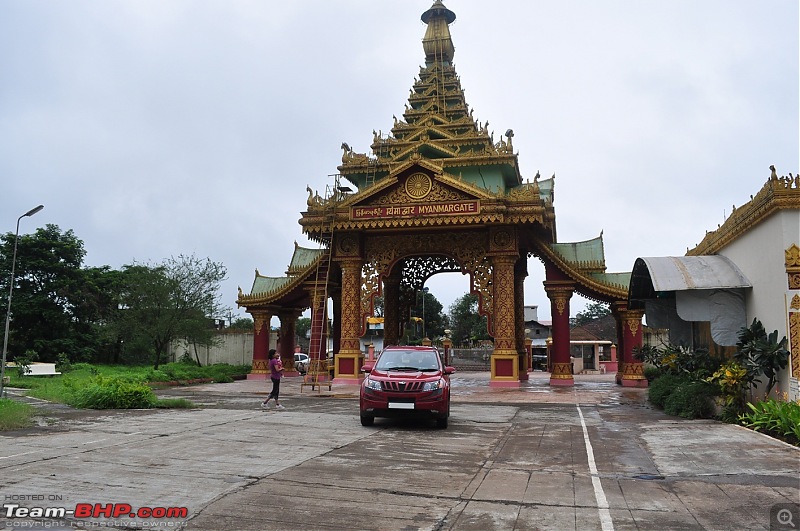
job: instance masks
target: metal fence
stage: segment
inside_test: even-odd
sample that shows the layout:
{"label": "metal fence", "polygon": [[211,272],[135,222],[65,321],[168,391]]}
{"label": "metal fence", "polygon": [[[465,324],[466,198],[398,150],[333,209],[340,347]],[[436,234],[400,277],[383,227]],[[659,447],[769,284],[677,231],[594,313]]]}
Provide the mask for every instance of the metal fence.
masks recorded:
{"label": "metal fence", "polygon": [[489,371],[491,367],[490,359],[493,348],[489,347],[479,347],[475,348],[451,348],[449,351],[449,364],[457,369],[463,370],[480,371]]}

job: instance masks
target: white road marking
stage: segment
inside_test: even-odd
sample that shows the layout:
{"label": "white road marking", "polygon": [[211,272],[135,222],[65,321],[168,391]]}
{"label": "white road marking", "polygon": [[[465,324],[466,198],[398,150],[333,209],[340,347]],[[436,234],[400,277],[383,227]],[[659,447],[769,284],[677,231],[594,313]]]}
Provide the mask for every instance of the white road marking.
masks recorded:
{"label": "white road marking", "polygon": [[587,428],[580,406],[576,405],[581,422],[587,454],[589,468],[600,517],[601,524],[603,531],[614,531],[613,521],[610,514],[608,502],[606,497],[599,477]]}

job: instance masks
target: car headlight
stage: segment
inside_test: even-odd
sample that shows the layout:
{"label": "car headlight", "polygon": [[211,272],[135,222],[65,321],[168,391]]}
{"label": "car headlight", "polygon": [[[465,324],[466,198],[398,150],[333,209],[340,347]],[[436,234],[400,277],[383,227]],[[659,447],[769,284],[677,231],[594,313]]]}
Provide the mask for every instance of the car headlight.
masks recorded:
{"label": "car headlight", "polygon": [[443,388],[445,383],[443,379],[439,379],[439,380],[431,382],[427,382],[423,384],[422,391],[434,391]]}
{"label": "car headlight", "polygon": [[365,382],[365,387],[372,390],[381,391],[382,389],[382,385],[380,381],[374,380],[367,378]]}

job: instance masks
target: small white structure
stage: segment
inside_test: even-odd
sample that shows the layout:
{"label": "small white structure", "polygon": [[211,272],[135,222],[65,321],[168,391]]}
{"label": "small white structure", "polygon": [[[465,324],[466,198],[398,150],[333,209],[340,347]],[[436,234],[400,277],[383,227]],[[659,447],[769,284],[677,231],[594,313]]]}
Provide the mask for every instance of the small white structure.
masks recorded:
{"label": "small white structure", "polygon": [[62,374],[56,370],[56,363],[33,362],[28,366],[28,370],[26,371],[25,376],[49,376]]}

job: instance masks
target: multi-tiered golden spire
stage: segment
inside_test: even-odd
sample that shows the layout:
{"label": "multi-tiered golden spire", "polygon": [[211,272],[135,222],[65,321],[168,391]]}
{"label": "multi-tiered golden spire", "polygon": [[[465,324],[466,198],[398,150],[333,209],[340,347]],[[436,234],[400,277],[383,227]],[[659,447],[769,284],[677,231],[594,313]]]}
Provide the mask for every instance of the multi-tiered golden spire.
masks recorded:
{"label": "multi-tiered golden spire", "polygon": [[448,25],[456,19],[455,13],[445,7],[441,0],[436,0],[420,17],[427,27],[422,43],[425,54],[425,63],[413,85],[401,120],[395,117],[391,133],[387,136],[373,132],[372,156],[362,153],[356,153],[345,142],[342,164],[339,168],[340,174],[362,190],[392,173],[392,168],[410,160],[424,159],[463,181],[496,193],[505,194],[522,183],[512,143],[513,132],[509,128],[496,144],[487,122],[483,123],[476,121],[465,99],[458,75],[452,62],[455,50]]}

